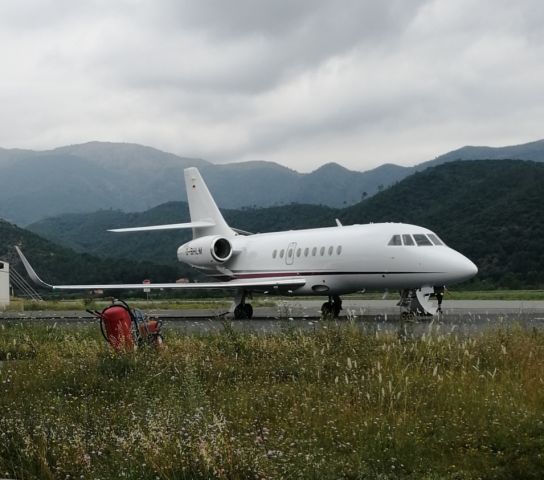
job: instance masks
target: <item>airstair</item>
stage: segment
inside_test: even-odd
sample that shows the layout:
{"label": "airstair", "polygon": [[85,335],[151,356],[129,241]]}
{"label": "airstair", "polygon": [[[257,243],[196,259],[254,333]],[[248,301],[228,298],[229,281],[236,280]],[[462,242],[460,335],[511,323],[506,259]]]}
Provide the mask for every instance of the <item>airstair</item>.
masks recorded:
{"label": "airstair", "polygon": [[434,287],[423,287],[416,289],[406,289],[401,292],[401,297],[397,305],[401,310],[401,316],[405,318],[413,316],[431,316],[437,314],[439,310]]}

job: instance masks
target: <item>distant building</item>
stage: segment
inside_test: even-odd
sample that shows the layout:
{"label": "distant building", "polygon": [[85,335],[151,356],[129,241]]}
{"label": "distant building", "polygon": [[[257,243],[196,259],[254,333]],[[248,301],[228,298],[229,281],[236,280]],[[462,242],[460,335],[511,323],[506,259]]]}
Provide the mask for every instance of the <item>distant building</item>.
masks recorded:
{"label": "distant building", "polygon": [[0,308],[4,308],[9,305],[10,299],[10,292],[9,269],[9,264],[6,262],[0,261]]}
{"label": "distant building", "polygon": [[176,280],[176,283],[180,284],[181,283],[189,283],[189,279],[187,278],[180,278]]}

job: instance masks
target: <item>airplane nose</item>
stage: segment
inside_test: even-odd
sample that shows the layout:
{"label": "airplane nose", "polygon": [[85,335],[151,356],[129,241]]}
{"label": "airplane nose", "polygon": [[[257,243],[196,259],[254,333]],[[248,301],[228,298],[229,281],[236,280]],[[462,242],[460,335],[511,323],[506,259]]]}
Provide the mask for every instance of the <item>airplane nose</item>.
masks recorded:
{"label": "airplane nose", "polygon": [[473,277],[478,273],[478,269],[476,265],[470,260],[468,258],[461,255],[463,260],[459,262],[457,270],[459,277],[459,281],[468,280]]}
{"label": "airplane nose", "polygon": [[467,275],[471,278],[477,274],[478,273],[478,269],[476,265],[470,260],[467,257],[466,259],[466,265]]}

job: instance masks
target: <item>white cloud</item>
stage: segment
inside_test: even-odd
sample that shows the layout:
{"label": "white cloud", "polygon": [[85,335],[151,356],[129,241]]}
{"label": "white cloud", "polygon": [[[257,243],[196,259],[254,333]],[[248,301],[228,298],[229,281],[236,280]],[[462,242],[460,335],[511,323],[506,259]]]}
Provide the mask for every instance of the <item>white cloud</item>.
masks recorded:
{"label": "white cloud", "polygon": [[39,149],[92,140],[132,141],[214,161],[273,160],[306,172],[329,160],[362,170],[387,162],[413,164],[466,144],[504,145],[542,138],[544,63],[543,31],[544,5],[537,1],[480,0],[349,1],[298,1],[256,2],[248,0],[216,1],[141,0],[76,2],[65,0],[24,0],[0,4],[0,105],[0,146]]}

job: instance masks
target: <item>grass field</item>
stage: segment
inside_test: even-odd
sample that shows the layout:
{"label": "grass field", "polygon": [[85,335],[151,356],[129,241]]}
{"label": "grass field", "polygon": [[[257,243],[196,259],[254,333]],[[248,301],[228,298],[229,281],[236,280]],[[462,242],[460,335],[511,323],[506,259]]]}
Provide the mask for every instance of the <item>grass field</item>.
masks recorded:
{"label": "grass field", "polygon": [[159,351],[144,349],[132,354],[114,354],[105,345],[95,326],[77,328],[22,324],[0,324],[0,478],[147,478],[151,479],[206,478],[409,478],[413,479],[542,478],[544,467],[544,332],[518,328],[489,331],[469,339],[430,330],[420,338],[403,338],[387,333],[364,334],[353,324],[326,323],[315,332],[301,332],[288,327],[280,334],[260,335],[236,332],[227,322],[222,332],[190,337],[180,332],[167,334],[167,347]]}

